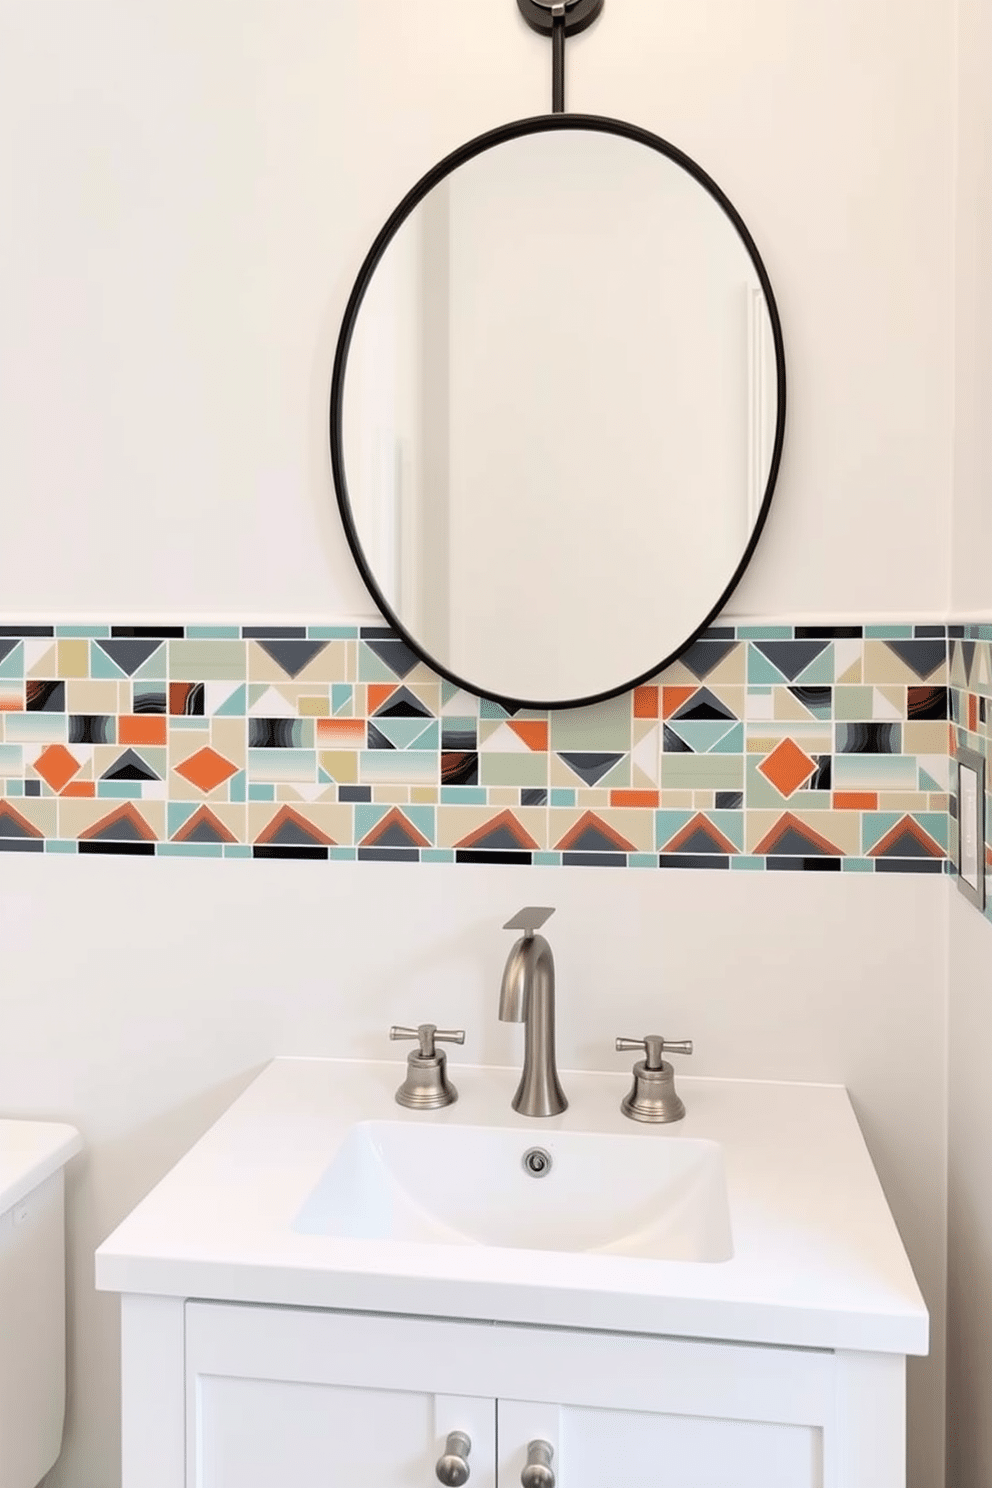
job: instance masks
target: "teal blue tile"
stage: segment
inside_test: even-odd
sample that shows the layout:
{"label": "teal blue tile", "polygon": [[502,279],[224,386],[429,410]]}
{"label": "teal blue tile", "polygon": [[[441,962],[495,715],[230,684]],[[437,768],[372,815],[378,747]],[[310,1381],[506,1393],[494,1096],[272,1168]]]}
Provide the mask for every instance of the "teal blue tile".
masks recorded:
{"label": "teal blue tile", "polygon": [[186,625],[185,630],[186,639],[201,639],[205,640],[218,639],[240,639],[240,627],[236,625]]}
{"label": "teal blue tile", "polygon": [[833,643],[830,643],[809,665],[798,674],[795,685],[817,685],[832,684],[835,679],[835,657]]}
{"label": "teal blue tile", "polygon": [[223,851],[225,858],[231,858],[250,859],[252,856],[252,850],[250,846],[245,844],[224,844]]}
{"label": "teal blue tile", "polygon": [[205,716],[170,715],[168,727],[170,732],[174,731],[197,732],[209,733],[209,718]]}
{"label": "teal blue tile", "polygon": [[732,870],[745,871],[765,871],[765,861],[763,857],[747,856],[735,856],[730,858],[730,866]]}
{"label": "teal blue tile", "polygon": [[[371,725],[387,739],[396,751],[419,750],[423,748],[438,748],[437,720],[427,725],[422,717],[384,717],[370,720]],[[428,741],[425,745],[420,743],[422,735],[428,737]]]}
{"label": "teal blue tile", "polygon": [[658,859],[656,854],[650,853],[628,853],[627,858],[628,866],[632,868],[656,868],[658,865]]}
{"label": "teal blue tile", "polygon": [[[316,783],[316,753],[310,750],[291,748],[248,748],[248,768],[253,779],[260,779],[278,783]],[[395,751],[381,751],[393,755]]]}
{"label": "teal blue tile", "polygon": [[660,850],[676,833],[682,829],[695,814],[693,810],[681,810],[665,809],[655,811],[655,844]]}
{"label": "teal blue tile", "polygon": [[772,684],[783,685],[786,680],[784,676],[752,643],[747,646],[747,682],[752,685],[757,684]]}
{"label": "teal blue tile", "polygon": [[486,805],[488,801],[487,791],[483,788],[476,787],[442,786],[440,790],[440,804],[476,805]]}
{"label": "teal blue tile", "polygon": [[231,777],[228,783],[228,799],[233,803],[244,803],[247,798],[247,771],[241,770]]}
{"label": "teal blue tile", "polygon": [[864,811],[862,815],[861,825],[862,829],[862,851],[867,854],[905,814],[901,812],[878,812]]}
{"label": "teal blue tile", "polygon": [[332,785],[336,783],[331,775],[318,764],[317,777],[317,784]]}
{"label": "teal blue tile", "polygon": [[313,640],[350,640],[358,638],[358,627],[354,625],[332,625],[328,626],[312,625],[307,627],[307,638]]}
{"label": "teal blue tile", "polygon": [[353,847],[333,846],[329,850],[329,856],[331,861],[357,861],[357,848]]}
{"label": "teal blue tile", "polygon": [[793,627],[789,625],[757,625],[753,626],[736,626],[736,634],[738,641],[753,640],[769,640],[792,639],[794,634]]}
{"label": "teal blue tile", "polygon": [[55,625],[56,638],[63,639],[78,639],[91,638],[110,639],[111,629],[109,625]]}
{"label": "teal blue tile", "polygon": [[[357,802],[354,806],[354,837],[356,842],[360,842],[377,826],[379,822],[395,809],[394,804],[370,803]],[[399,809],[405,812],[408,808],[401,804]]]}
{"label": "teal blue tile", "polygon": [[949,820],[948,813],[912,812],[913,818],[944,850],[948,852],[948,840]]}
{"label": "teal blue tile", "polygon": [[78,852],[78,845],[76,841],[56,839],[46,839],[44,851],[51,853],[64,853],[73,854]]}
{"label": "teal blue tile", "polygon": [[451,863],[455,862],[455,852],[451,849],[427,848],[421,850],[421,862],[446,863]]}
{"label": "teal blue tile", "polygon": [[439,720],[433,720],[428,726],[408,747],[416,751],[430,750],[437,751],[440,745]]}
{"label": "teal blue tile", "polygon": [[501,704],[489,699],[481,698],[479,716],[483,719],[504,719],[510,716],[508,712]]}
{"label": "teal blue tile", "polygon": [[[668,725],[676,735],[684,740],[694,754],[705,754],[711,752],[743,753],[743,724],[738,724],[736,728],[725,719],[670,719]],[[736,745],[728,751],[717,750],[717,746],[728,732],[735,733]]]}
{"label": "teal blue tile", "polygon": [[574,807],[576,802],[576,790],[569,788],[551,788],[549,798],[549,804],[554,807]]}
{"label": "teal blue tile", "polygon": [[361,640],[358,644],[358,679],[363,682],[388,682],[397,683],[398,679],[392,669]]}
{"label": "teal blue tile", "polygon": [[6,782],[4,792],[7,797],[24,796],[24,783],[22,780],[12,779]]}
{"label": "teal blue tile", "polygon": [[99,780],[96,787],[98,798],[125,799],[137,800],[142,798],[142,785],[140,781],[115,781]]}
{"label": "teal blue tile", "polygon": [[348,683],[333,683],[331,687],[331,712],[333,716],[352,716],[354,693],[353,685]]}
{"label": "teal blue tile", "polygon": [[167,836],[172,839],[193,813],[200,808],[194,803],[178,802],[169,801],[167,805]]}
{"label": "teal blue tile", "polygon": [[148,658],[144,663],[135,670],[133,676],[136,681],[165,681],[168,673],[168,651],[164,641]]}
{"label": "teal blue tile", "polygon": [[534,866],[561,866],[562,853],[550,851],[534,851],[532,855],[532,862]]}
{"label": "teal blue tile", "polygon": [[221,717],[228,716],[244,716],[247,710],[247,693],[246,684],[240,684],[228,699],[219,706],[211,716]]}
{"label": "teal blue tile", "polygon": [[878,625],[865,625],[864,630],[865,639],[913,639],[913,625],[890,625],[880,624]]}
{"label": "teal blue tile", "polygon": [[27,712],[25,713],[8,713],[0,716],[4,720],[5,738],[8,743],[51,743],[66,742],[68,737],[68,715],[64,713],[59,714],[53,713]]}
{"label": "teal blue tile", "polygon": [[184,857],[219,858],[223,856],[223,846],[219,843],[183,843],[166,842],[156,844],[156,855],[164,857]]}
{"label": "teal blue tile", "polygon": [[977,634],[974,639],[985,641],[992,641],[992,624],[984,623],[975,627]]}
{"label": "teal blue tile", "polygon": [[707,810],[704,814],[714,825],[739,851],[743,852],[744,846],[744,813],[742,809],[715,810]]}
{"label": "teal blue tile", "polygon": [[16,744],[0,745],[0,777],[9,777],[13,775],[22,776],[24,765],[23,748]]}
{"label": "teal blue tile", "polygon": [[24,674],[24,651],[23,642],[19,641],[0,664],[0,679],[21,679]]}
{"label": "teal blue tile", "polygon": [[844,857],[841,861],[841,870],[844,872],[874,872],[874,864],[872,860],[864,858]]}
{"label": "teal blue tile", "polygon": [[260,801],[271,802],[275,800],[275,786],[271,784],[257,783],[250,783],[248,787],[248,799],[251,801]]}
{"label": "teal blue tile", "polygon": [[109,679],[116,680],[126,679],[127,674],[111,660],[110,656],[97,644],[91,641],[90,648],[90,675],[91,679],[105,680]]}
{"label": "teal blue tile", "polygon": [[712,748],[710,752],[715,753],[744,753],[744,723],[740,722],[732,727]]}

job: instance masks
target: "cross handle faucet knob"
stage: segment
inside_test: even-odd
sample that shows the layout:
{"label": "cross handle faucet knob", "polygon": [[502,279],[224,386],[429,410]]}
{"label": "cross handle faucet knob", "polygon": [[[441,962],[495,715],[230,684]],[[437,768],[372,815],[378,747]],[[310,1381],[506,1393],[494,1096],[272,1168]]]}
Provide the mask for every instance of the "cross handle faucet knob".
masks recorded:
{"label": "cross handle faucet knob", "polygon": [[618,1037],[615,1046],[618,1051],[644,1049],[646,1054],[645,1066],[649,1070],[660,1070],[663,1062],[662,1056],[666,1053],[673,1053],[691,1055],[693,1051],[692,1040],[670,1040],[658,1035],[650,1034],[638,1039]]}

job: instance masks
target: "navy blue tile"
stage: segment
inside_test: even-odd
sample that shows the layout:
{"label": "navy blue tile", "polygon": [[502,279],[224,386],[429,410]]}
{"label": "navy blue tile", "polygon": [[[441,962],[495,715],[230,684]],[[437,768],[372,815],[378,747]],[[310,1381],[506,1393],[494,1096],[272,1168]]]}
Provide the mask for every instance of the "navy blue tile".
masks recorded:
{"label": "navy blue tile", "polygon": [[372,790],[370,786],[340,785],[338,789],[338,802],[370,803],[372,799]]}
{"label": "navy blue tile", "polygon": [[659,860],[659,867],[664,868],[707,869],[729,869],[729,858],[723,854],[661,854]]}
{"label": "navy blue tile", "polygon": [[530,865],[532,861],[532,853],[527,851],[466,849],[456,849],[455,859],[457,863],[485,863]]}
{"label": "navy blue tile", "polygon": [[82,854],[105,855],[155,856],[155,843],[141,841],[82,840],[78,844],[78,852]]}
{"label": "navy blue tile", "polygon": [[252,849],[253,857],[257,859],[321,859],[326,861],[328,857],[328,849],[322,845],[294,844],[255,844]]}

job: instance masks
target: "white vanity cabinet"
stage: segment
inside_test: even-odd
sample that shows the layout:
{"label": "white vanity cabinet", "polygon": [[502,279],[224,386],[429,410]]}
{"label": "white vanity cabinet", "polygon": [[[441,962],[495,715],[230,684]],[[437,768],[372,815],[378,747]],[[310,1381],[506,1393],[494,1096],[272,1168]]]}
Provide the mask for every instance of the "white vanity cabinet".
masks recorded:
{"label": "white vanity cabinet", "polygon": [[532,1439],[551,1443],[557,1488],[784,1488],[904,1488],[904,1361],[902,1356],[720,1343],[605,1332],[309,1309],[127,1297],[122,1299],[124,1330],[124,1488],[275,1488],[372,1483],[378,1488],[431,1488],[448,1433],[459,1430],[471,1439],[469,1488],[517,1488]]}

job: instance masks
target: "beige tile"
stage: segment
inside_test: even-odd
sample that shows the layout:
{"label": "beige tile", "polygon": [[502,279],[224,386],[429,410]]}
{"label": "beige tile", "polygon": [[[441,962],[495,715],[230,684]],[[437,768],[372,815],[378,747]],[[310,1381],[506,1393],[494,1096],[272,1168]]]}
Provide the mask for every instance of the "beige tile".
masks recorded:
{"label": "beige tile", "polygon": [[290,812],[331,839],[331,843],[350,845],[352,836],[352,813],[350,805],[320,802],[295,805],[272,803],[249,802],[247,810],[247,824],[249,840],[254,843],[262,836],[281,812]]}
{"label": "beige tile", "polygon": [[408,804],[410,800],[410,786],[383,784],[372,786],[373,802],[377,804]]}
{"label": "beige tile", "polygon": [[928,807],[929,795],[924,792],[896,791],[887,792],[881,789],[878,793],[878,810],[883,811],[898,811],[909,812],[926,811]]}
{"label": "beige tile", "polygon": [[89,678],[89,642],[83,639],[69,639],[57,641],[57,675],[62,678]]}
{"label": "beige tile", "polygon": [[317,755],[318,766],[335,781],[341,784],[356,784],[358,780],[358,752],[351,750],[336,751],[320,750]]}
{"label": "beige tile", "polygon": [[410,789],[410,800],[412,804],[436,804],[439,798],[439,791],[437,787],[423,786],[415,786]]}
{"label": "beige tile", "polygon": [[100,716],[117,714],[120,708],[120,684],[114,681],[90,680],[68,680],[66,688],[67,712],[74,714],[86,714]]}
{"label": "beige tile", "polygon": [[908,721],[904,726],[903,752],[907,754],[924,755],[938,754],[941,750],[947,748],[947,722],[943,720]]}
{"label": "beige tile", "polygon": [[151,829],[158,840],[165,840],[166,801],[125,801],[102,799],[73,799],[61,798],[58,803],[59,836],[68,839],[80,838],[89,829],[129,808],[135,810]]}

